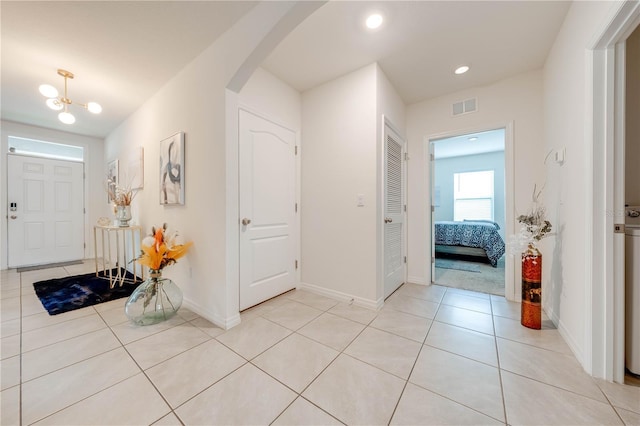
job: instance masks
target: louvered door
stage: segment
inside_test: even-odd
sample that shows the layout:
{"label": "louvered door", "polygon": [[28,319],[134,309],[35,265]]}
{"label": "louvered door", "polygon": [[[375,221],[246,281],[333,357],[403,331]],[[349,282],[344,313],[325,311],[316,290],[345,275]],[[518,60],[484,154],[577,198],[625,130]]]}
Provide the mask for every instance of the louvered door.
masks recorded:
{"label": "louvered door", "polygon": [[404,209],[405,201],[404,144],[399,135],[390,128],[385,125],[385,154],[384,177],[384,292],[385,298],[395,291],[405,280],[405,213]]}

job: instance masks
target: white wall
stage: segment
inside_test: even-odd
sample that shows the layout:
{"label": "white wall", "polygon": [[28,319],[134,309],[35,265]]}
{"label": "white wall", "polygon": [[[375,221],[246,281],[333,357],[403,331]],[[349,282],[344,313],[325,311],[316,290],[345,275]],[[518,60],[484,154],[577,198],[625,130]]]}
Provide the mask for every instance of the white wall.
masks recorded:
{"label": "white wall", "polygon": [[499,224],[500,228],[498,232],[505,241],[505,196],[505,182],[504,151],[473,155],[436,159],[435,164],[435,185],[440,186],[440,205],[435,207],[435,221],[454,221],[454,174],[459,173],[490,170],[494,171],[494,221]]}
{"label": "white wall", "polygon": [[382,127],[382,115],[393,124],[402,137],[406,137],[405,133],[406,107],[400,96],[378,64],[376,64],[376,79],[377,87],[376,91],[377,101],[377,110],[378,128]]}
{"label": "white wall", "polygon": [[636,118],[640,116],[640,29],[636,29],[627,40],[626,45],[626,126],[625,137],[626,141],[625,154],[625,204],[640,206],[640,167],[637,166],[640,164],[640,121]]}
{"label": "white wall", "polygon": [[[525,213],[530,207],[531,195],[534,183],[540,184],[544,181],[543,164],[546,151],[543,139],[542,102],[542,71],[533,71],[489,85],[450,94],[407,106],[407,132],[409,147],[409,279],[418,283],[429,283],[431,279],[426,263],[430,254],[427,249],[431,231],[425,218],[430,201],[429,168],[424,146],[429,137],[453,132],[463,134],[478,130],[502,127],[511,122],[514,126],[515,164],[514,190],[515,194],[515,214]],[[474,97],[478,97],[478,112],[453,117],[451,113],[451,103]],[[520,276],[519,262],[515,262],[514,278]]]}
{"label": "white wall", "polygon": [[[269,52],[265,42],[277,42],[277,37],[283,37],[286,32],[273,30],[285,21],[286,27],[296,23],[299,17],[287,16],[290,11],[297,10],[294,3],[269,2],[258,4],[199,56],[182,70],[141,107],[106,138],[105,160],[130,158],[133,150],[140,146],[144,146],[144,190],[139,193],[133,204],[133,219],[147,230],[166,221],[169,226],[180,231],[185,240],[195,242],[187,256],[164,272],[182,288],[186,306],[222,327],[229,327],[239,322],[238,307],[238,283],[229,281],[228,269],[227,244],[231,237],[228,223],[235,223],[237,218],[227,221],[227,192],[238,191],[227,180],[227,164],[226,151],[228,135],[234,131],[228,128],[226,89],[232,80],[241,87],[244,82],[239,73],[248,73],[257,51],[262,55]],[[185,131],[185,206],[160,206],[159,201],[159,141],[179,131]]]}
{"label": "white wall", "polygon": [[[108,215],[110,210],[106,199],[106,195],[103,185],[103,181],[106,174],[106,167],[103,155],[104,151],[104,141],[98,138],[82,136],[70,133],[7,121],[1,121],[0,144],[0,170],[2,170],[2,183],[0,187],[0,211],[7,212],[7,186],[6,175],[8,144],[8,136],[14,136],[83,147],[86,177],[85,184],[85,203],[86,209],[84,239],[86,245],[85,252],[85,258],[93,258],[93,226],[99,217]],[[7,215],[3,213],[0,234],[0,269],[7,269]]]}
{"label": "white wall", "polygon": [[[301,282],[306,285],[359,298],[365,303],[375,303],[377,298],[376,283],[376,169],[377,151],[376,102],[376,65],[372,64],[305,92],[302,96],[302,126],[303,132],[302,153],[301,237],[302,269]],[[361,208],[356,206],[357,194],[364,194],[365,205]]]}
{"label": "white wall", "polygon": [[[313,290],[348,299],[354,298],[355,303],[375,308],[383,303],[382,254],[378,251],[381,241],[382,208],[381,201],[384,116],[404,136],[405,110],[403,102],[379,66],[374,63],[303,93],[302,124],[302,202],[301,207],[302,285]],[[364,206],[357,207],[358,194],[364,194]]]}
{"label": "white wall", "polygon": [[551,163],[546,166],[547,181],[554,183],[547,186],[545,200],[549,218],[557,235],[548,242],[554,247],[545,249],[546,256],[543,271],[543,280],[551,282],[543,290],[543,304],[578,359],[585,367],[585,356],[587,341],[585,333],[587,292],[603,293],[604,283],[595,277],[592,290],[589,285],[590,254],[588,242],[592,227],[584,213],[592,210],[588,183],[593,179],[601,180],[602,176],[591,176],[593,148],[587,138],[593,123],[591,111],[584,107],[590,104],[588,87],[591,83],[590,71],[592,67],[587,50],[595,40],[596,32],[612,6],[617,6],[612,2],[573,2],[547,59],[544,70],[544,110],[546,151],[566,148],[565,163],[561,166]]}
{"label": "white wall", "polygon": [[290,86],[263,68],[257,68],[240,92],[238,98],[241,105],[262,113],[269,118],[273,119],[295,132],[299,132],[301,128],[302,98],[300,92]]}

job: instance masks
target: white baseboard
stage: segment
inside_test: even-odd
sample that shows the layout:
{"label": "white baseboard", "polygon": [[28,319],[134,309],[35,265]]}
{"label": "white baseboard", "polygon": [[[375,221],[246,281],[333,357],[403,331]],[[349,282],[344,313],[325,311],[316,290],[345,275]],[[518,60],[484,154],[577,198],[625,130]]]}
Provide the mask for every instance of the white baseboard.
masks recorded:
{"label": "white baseboard", "polygon": [[406,280],[410,283],[422,285],[427,285],[431,283],[427,283],[425,279],[422,277],[408,276]]}
{"label": "white baseboard", "polygon": [[240,314],[236,313],[227,318],[221,316],[210,311],[199,304],[195,303],[191,300],[185,298],[183,301],[183,306],[195,313],[206,319],[222,329],[227,330],[239,324],[240,324]]}
{"label": "white baseboard", "polygon": [[298,288],[306,290],[310,292],[348,303],[352,302],[355,305],[370,309],[377,310],[383,306],[383,299],[374,300],[363,298],[345,293],[311,284],[302,282],[300,282]]}
{"label": "white baseboard", "polygon": [[544,311],[554,324],[557,328],[559,332],[582,367],[586,370],[584,364],[584,355],[582,350],[579,346],[576,341],[560,319],[552,310],[545,309]]}

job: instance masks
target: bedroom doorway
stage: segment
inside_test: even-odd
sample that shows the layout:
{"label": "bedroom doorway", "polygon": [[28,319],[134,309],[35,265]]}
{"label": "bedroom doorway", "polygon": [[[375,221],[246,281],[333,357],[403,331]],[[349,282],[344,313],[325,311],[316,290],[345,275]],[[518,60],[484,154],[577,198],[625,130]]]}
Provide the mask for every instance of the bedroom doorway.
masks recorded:
{"label": "bedroom doorway", "polygon": [[506,128],[489,130],[429,139],[431,180],[431,257],[432,283],[455,288],[505,296],[506,238],[507,221],[506,217],[507,205],[505,148]]}

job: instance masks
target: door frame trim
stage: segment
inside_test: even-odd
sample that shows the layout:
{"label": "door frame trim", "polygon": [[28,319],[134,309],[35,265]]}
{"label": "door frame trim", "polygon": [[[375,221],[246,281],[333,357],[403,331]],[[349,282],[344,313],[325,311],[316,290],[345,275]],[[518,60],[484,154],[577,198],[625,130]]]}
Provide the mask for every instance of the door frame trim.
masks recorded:
{"label": "door frame trim", "polygon": [[[515,172],[514,121],[510,121],[489,125],[483,125],[444,132],[425,136],[423,140],[423,148],[424,180],[428,195],[425,199],[423,210],[423,220],[429,229],[429,234],[425,232],[423,237],[424,253],[431,257],[434,237],[431,233],[432,214],[431,209],[432,198],[431,189],[431,165],[429,153],[430,142],[434,140],[459,136],[471,133],[476,133],[493,130],[504,129],[505,133],[505,146],[504,155],[505,177],[505,237],[515,234]],[[520,301],[521,295],[516,290],[517,282],[515,256],[507,251],[505,255],[505,296],[508,301]],[[424,273],[426,285],[432,285],[431,263],[424,259]]]}
{"label": "door frame trim", "polygon": [[296,287],[300,286],[301,269],[300,254],[300,220],[301,214],[300,191],[300,185],[301,134],[300,130],[293,129],[291,125],[287,124],[276,118],[242,102],[239,94],[227,88],[225,92],[226,128],[228,129],[226,137],[226,237],[226,273],[227,277],[224,302],[225,314],[219,318],[219,325],[227,330],[241,322],[239,307],[240,279],[240,235],[239,212],[240,191],[239,180],[240,163],[239,140],[239,114],[241,109],[256,115],[294,132],[298,149],[296,160],[295,194],[298,204],[298,213],[294,224],[295,240],[295,255],[299,262],[299,266],[295,273]]}
{"label": "door frame trim", "polygon": [[[585,205],[587,217],[585,233],[585,263],[592,266],[586,269],[586,282],[584,328],[585,349],[582,364],[584,369],[593,376],[620,383],[624,382],[624,355],[625,333],[624,306],[625,300],[623,280],[618,269],[623,262],[624,242],[616,241],[613,230],[614,217],[625,201],[619,199],[625,195],[616,190],[620,162],[624,160],[624,113],[624,70],[621,66],[624,56],[621,45],[640,23],[640,2],[624,2],[612,6],[609,14],[599,29],[595,31],[592,45],[587,47],[586,108],[587,176],[591,178],[587,182]],[[596,238],[605,244],[594,244]],[[607,211],[614,214],[602,214]]]}

